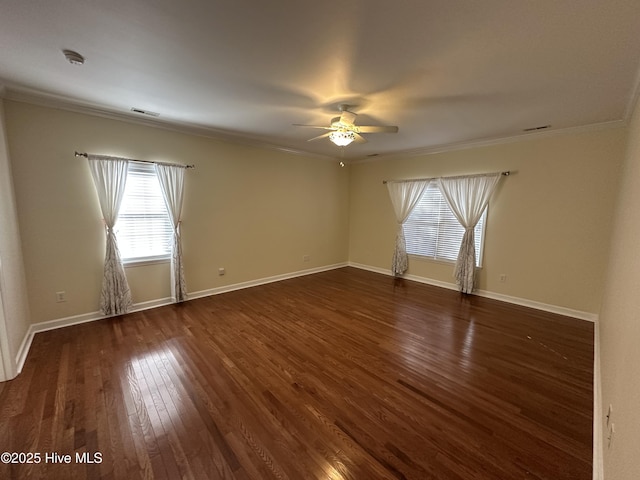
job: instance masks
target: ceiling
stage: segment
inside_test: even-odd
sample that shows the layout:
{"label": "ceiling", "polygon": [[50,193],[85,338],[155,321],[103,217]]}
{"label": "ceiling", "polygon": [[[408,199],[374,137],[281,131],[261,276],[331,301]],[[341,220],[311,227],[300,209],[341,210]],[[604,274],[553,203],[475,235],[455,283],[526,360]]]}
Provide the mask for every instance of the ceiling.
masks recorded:
{"label": "ceiling", "polygon": [[[325,156],[355,159],[406,151],[425,151],[525,135],[524,129],[548,125],[554,130],[625,120],[635,96],[640,63],[640,2],[636,0],[481,0],[348,0],[319,2],[307,0],[115,0],[103,1],[69,0],[44,1],[0,0],[0,84],[5,98],[37,100],[123,118],[138,118],[208,135]],[[349,104],[358,116],[355,124],[400,126],[398,134],[367,134],[368,143],[339,148],[326,139],[310,142],[306,140],[324,131],[295,127],[292,123],[328,125],[341,104]],[[70,65],[61,50],[72,49],[86,57],[84,66]],[[161,114],[157,119],[131,112],[132,107]]]}

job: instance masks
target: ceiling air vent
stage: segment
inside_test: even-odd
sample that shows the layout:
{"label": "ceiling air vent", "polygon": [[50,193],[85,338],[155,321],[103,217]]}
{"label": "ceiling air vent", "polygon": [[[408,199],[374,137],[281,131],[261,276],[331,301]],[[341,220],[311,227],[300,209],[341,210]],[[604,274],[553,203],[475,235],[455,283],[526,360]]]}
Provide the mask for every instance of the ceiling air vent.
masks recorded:
{"label": "ceiling air vent", "polygon": [[522,130],[525,132],[530,132],[542,130],[547,129],[551,127],[550,123],[549,125],[545,125],[541,126],[526,128]]}
{"label": "ceiling air vent", "polygon": [[158,117],[160,114],[158,113],[145,110],[133,107],[131,110],[132,112],[145,115],[154,117]]}
{"label": "ceiling air vent", "polygon": [[84,64],[85,60],[85,59],[82,55],[77,52],[70,50],[64,49],[66,50],[62,50],[63,53],[68,62],[72,64],[73,65],[80,65]]}

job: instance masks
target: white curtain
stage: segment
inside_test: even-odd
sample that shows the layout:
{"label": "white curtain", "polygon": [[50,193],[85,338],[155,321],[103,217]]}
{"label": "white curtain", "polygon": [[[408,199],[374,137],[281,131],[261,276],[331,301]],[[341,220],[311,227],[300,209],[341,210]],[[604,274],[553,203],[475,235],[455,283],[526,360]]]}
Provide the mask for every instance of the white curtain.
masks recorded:
{"label": "white curtain", "polygon": [[132,304],[131,294],[125,274],[119,250],[117,244],[117,239],[113,229],[117,219],[125,188],[127,178],[128,164],[127,159],[117,159],[88,155],[90,169],[98,196],[106,231],[106,250],[100,308],[102,313],[106,315],[119,315],[127,312]]}
{"label": "white curtain", "polygon": [[173,241],[172,246],[171,269],[172,283],[171,290],[172,296],[177,303],[186,300],[187,295],[186,284],[184,276],[180,230],[181,213],[183,200],[184,172],[184,167],[170,165],[156,164],[155,166],[167,210],[171,221],[173,225]]}
{"label": "white curtain", "polygon": [[396,217],[397,221],[397,228],[396,243],[392,260],[392,273],[396,276],[401,275],[408,269],[408,259],[406,249],[406,243],[403,230],[403,225],[424,192],[430,182],[429,180],[419,180],[415,181],[395,182],[391,181],[387,182],[387,186]]}
{"label": "white curtain", "polygon": [[461,292],[466,293],[471,293],[474,287],[474,282],[476,263],[474,232],[475,227],[486,207],[501,177],[501,173],[496,173],[478,176],[439,178],[439,187],[452,212],[465,230],[462,240],[454,272],[454,276]]}

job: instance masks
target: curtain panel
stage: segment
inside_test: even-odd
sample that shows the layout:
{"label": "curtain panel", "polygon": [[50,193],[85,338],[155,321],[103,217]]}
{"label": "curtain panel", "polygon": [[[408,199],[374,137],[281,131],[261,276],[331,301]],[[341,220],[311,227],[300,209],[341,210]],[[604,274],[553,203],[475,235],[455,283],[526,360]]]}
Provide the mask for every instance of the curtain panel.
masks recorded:
{"label": "curtain panel", "polygon": [[118,315],[126,313],[132,305],[131,293],[126,277],[117,243],[117,239],[113,229],[117,219],[126,184],[128,168],[128,160],[109,157],[91,156],[87,158],[98,197],[104,221],[106,233],[106,249],[100,305],[101,312],[105,315]]}
{"label": "curtain panel", "polygon": [[183,201],[184,179],[184,167],[162,164],[154,164],[167,210],[173,226],[172,254],[171,259],[171,273],[172,281],[171,290],[172,296],[176,302],[181,302],[187,299],[187,292],[184,272],[180,231],[181,213]]}
{"label": "curtain panel", "polygon": [[403,225],[406,220],[413,210],[430,182],[430,180],[416,180],[418,181],[388,182],[386,183],[397,221],[397,227],[396,242],[392,260],[392,272],[394,276],[402,275],[408,268],[408,256],[406,250],[406,241],[404,236]]}
{"label": "curtain panel", "polygon": [[440,189],[451,210],[459,222],[465,229],[454,271],[454,276],[461,292],[466,293],[472,293],[474,286],[476,265],[475,254],[474,229],[485,209],[501,177],[501,173],[479,175],[464,177],[446,177],[438,179]]}

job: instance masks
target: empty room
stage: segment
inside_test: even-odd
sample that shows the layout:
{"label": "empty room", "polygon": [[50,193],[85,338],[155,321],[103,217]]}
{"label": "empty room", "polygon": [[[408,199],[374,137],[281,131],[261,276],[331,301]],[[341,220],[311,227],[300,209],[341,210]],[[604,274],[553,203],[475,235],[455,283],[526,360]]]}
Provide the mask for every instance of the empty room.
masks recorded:
{"label": "empty room", "polygon": [[33,2],[1,0],[0,11],[0,479],[183,479],[634,480],[640,477],[640,253],[640,2],[627,0],[543,1],[291,1],[170,0]]}

